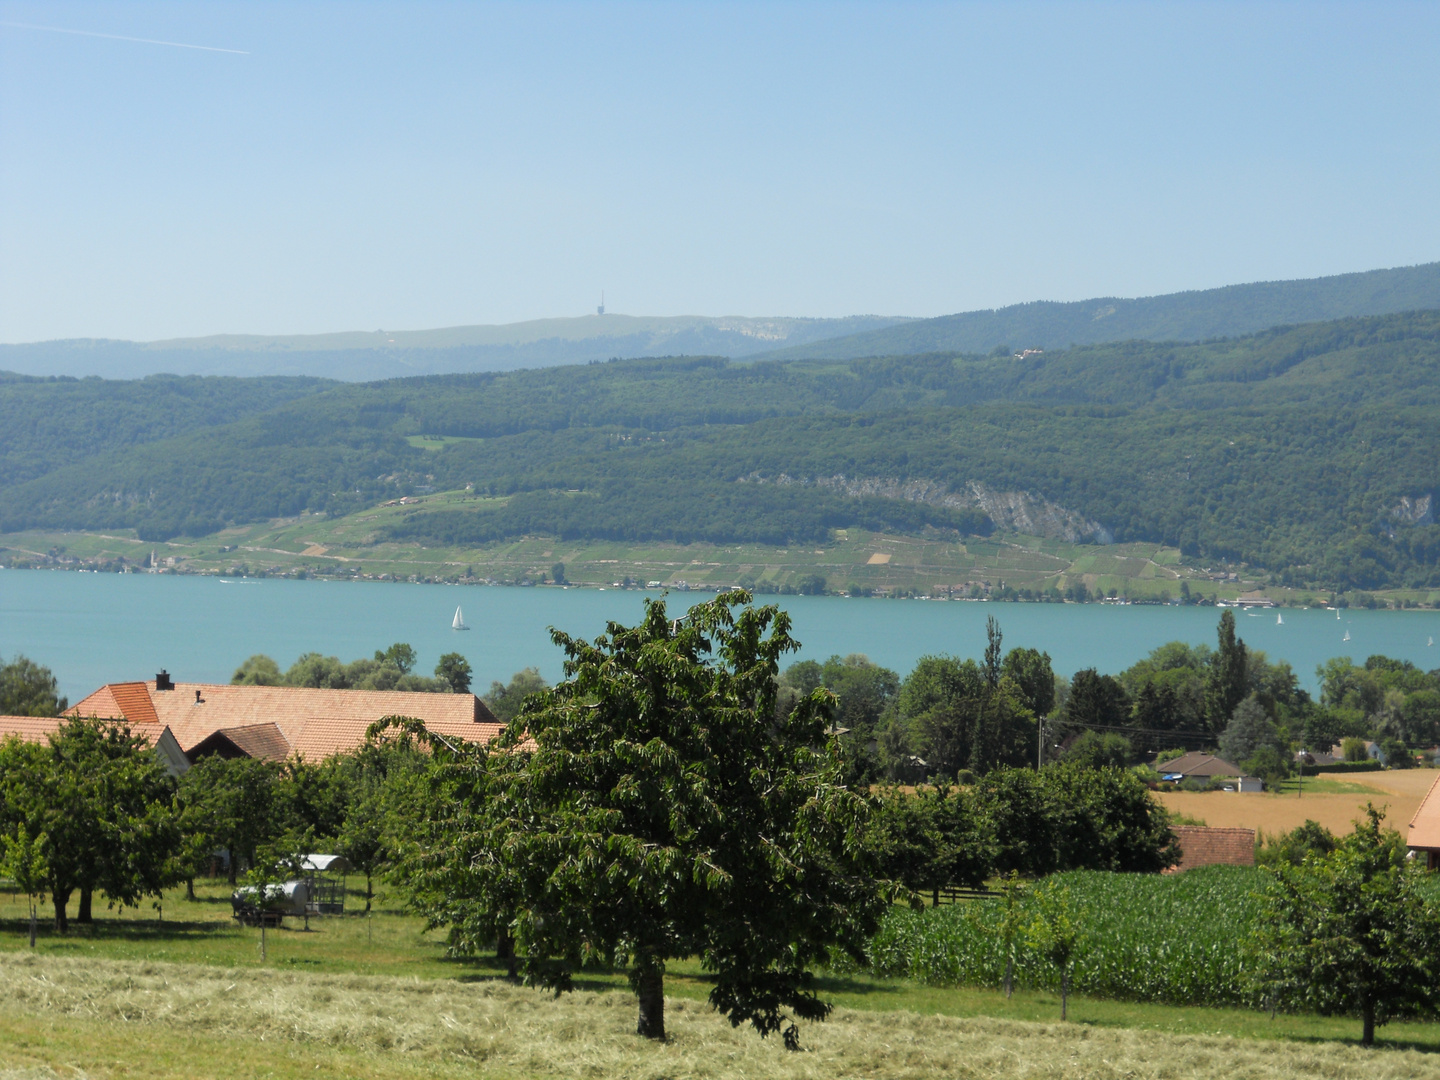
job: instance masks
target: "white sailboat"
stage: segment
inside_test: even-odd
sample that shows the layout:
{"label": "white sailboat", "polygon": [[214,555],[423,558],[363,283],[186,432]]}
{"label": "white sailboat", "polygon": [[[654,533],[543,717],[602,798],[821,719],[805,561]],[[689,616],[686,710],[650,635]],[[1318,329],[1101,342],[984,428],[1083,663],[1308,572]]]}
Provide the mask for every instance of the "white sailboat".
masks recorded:
{"label": "white sailboat", "polygon": [[1350,641],[1351,637],[1349,630],[1347,629],[1342,639],[1342,641],[1346,642]]}
{"label": "white sailboat", "polygon": [[1337,606],[1336,611],[1337,622],[1341,619],[1341,613],[1339,608]]}
{"label": "white sailboat", "polygon": [[1427,640],[1427,647],[1433,646],[1434,640],[1433,636],[1429,636]]}
{"label": "white sailboat", "polygon": [[1277,625],[1283,625],[1283,613],[1277,613]]}
{"label": "white sailboat", "polygon": [[452,629],[457,630],[469,630],[468,625],[464,622],[461,608],[457,606],[452,623]]}

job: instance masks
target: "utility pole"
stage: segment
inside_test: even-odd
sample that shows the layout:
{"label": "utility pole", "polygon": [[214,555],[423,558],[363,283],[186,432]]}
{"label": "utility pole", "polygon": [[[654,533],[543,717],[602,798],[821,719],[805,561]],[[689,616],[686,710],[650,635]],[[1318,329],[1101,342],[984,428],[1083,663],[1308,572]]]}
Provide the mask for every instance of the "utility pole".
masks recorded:
{"label": "utility pole", "polygon": [[1042,769],[1043,765],[1044,723],[1044,718],[1037,718],[1037,773]]}

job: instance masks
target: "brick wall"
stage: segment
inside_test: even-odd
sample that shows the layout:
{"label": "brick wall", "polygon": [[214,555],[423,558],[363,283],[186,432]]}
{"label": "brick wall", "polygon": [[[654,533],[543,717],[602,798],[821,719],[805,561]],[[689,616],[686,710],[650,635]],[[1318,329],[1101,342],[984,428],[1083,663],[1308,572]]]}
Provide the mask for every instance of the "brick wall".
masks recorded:
{"label": "brick wall", "polygon": [[1213,864],[1254,866],[1254,847],[1256,835],[1254,830],[1239,828],[1216,828],[1197,826],[1175,826],[1173,830],[1177,837],[1183,855],[1174,870],[1180,871]]}

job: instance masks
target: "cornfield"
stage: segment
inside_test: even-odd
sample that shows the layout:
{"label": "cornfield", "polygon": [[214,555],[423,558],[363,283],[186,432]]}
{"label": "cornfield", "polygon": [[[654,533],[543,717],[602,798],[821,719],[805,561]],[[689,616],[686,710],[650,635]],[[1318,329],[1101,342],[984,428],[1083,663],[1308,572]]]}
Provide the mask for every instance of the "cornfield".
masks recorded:
{"label": "cornfield", "polygon": [[[1093,996],[1186,1005],[1256,1005],[1263,992],[1246,977],[1245,949],[1258,913],[1259,872],[1248,868],[1214,866],[1168,876],[1081,871],[1055,875],[1040,887],[1066,889],[1082,930],[1069,975],[1071,991]],[[908,977],[933,985],[1002,986],[1007,953],[999,928],[1005,905],[999,900],[981,900],[918,911],[895,909],[872,942],[869,960],[875,974]],[[1060,974],[1040,953],[1024,929],[1015,937],[1015,986],[1058,990]],[[1020,901],[1022,927],[1029,922],[1035,905],[1033,890]]]}

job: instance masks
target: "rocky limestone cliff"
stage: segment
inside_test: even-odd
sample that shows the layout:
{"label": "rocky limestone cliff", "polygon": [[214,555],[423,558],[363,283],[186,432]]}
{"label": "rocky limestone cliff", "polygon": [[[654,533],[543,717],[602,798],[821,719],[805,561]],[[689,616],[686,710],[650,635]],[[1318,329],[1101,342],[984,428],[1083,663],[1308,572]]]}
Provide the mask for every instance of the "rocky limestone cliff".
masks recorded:
{"label": "rocky limestone cliff", "polygon": [[998,490],[978,481],[968,481],[960,492],[943,483],[927,479],[869,478],[840,475],[810,479],[798,478],[783,473],[770,480],[755,474],[744,479],[748,482],[809,485],[835,490],[852,497],[875,497],[915,502],[955,509],[978,508],[985,512],[999,529],[1079,543],[1114,543],[1113,535],[1103,524],[1031,492]]}

